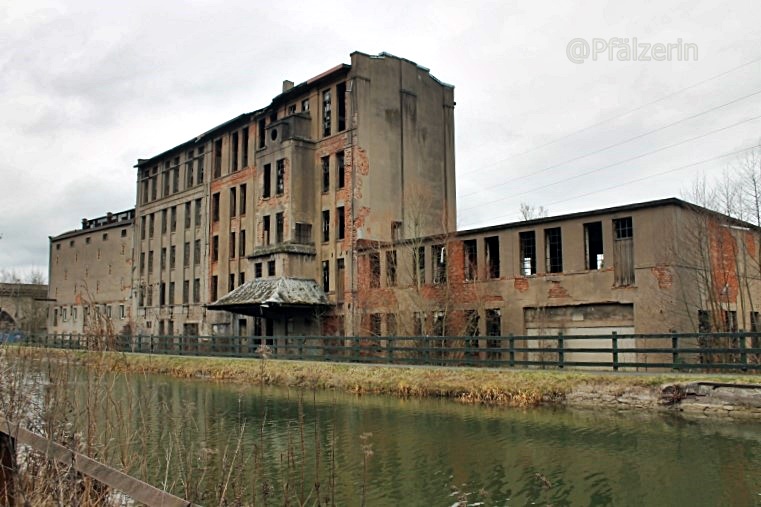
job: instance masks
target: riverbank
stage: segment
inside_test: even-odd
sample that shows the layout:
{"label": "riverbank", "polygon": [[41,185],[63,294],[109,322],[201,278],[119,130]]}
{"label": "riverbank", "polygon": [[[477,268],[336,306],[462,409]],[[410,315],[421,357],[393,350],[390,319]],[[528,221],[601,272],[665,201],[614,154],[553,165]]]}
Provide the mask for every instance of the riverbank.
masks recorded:
{"label": "riverbank", "polygon": [[[53,350],[49,349],[25,349],[25,353],[52,358],[64,359],[93,368],[116,372],[155,374],[229,382],[288,386],[304,389],[334,389],[359,394],[382,394],[400,397],[435,397],[452,399],[460,402],[518,407],[529,407],[541,405],[561,405],[583,407],[607,407],[620,409],[685,411],[692,414],[725,415],[736,417],[761,417],[761,375],[726,375],[671,373],[655,374],[544,370],[521,370],[328,363],[258,359],[195,357]],[[730,384],[746,385],[742,390],[733,389]],[[720,385],[706,387],[706,382]]]}

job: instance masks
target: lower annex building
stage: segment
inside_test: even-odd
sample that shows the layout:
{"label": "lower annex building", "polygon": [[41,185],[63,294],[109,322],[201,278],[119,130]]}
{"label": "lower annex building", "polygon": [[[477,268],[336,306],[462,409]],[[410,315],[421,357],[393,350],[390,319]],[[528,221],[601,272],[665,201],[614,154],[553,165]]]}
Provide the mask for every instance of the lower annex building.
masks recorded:
{"label": "lower annex building", "polygon": [[339,65],[298,85],[288,81],[268,106],[241,115],[151,158],[137,160],[136,209],[83,221],[83,229],[50,238],[49,331],[59,333],[91,332],[97,328],[124,334],[288,336],[479,335],[633,332],[637,333],[758,328],[759,229],[674,198],[465,231],[456,231],[453,87],[434,78],[426,68],[389,54],[371,55],[354,52],[350,64]]}

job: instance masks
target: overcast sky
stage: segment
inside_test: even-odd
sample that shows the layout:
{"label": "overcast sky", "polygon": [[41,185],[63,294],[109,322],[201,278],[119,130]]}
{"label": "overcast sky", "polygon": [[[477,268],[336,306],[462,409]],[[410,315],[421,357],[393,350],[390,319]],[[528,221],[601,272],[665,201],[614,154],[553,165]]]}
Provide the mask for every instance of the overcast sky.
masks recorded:
{"label": "overcast sky", "polygon": [[[750,147],[761,138],[761,7],[760,1],[624,1],[434,2],[386,1],[371,7],[360,2],[272,2],[213,0],[114,3],[28,0],[0,3],[0,268],[24,272],[35,266],[47,270],[49,237],[79,227],[81,219],[132,208],[135,202],[135,161],[164,151],[239,114],[264,106],[280,91],[283,78],[301,82],[349,58],[353,50],[374,54],[385,51],[427,66],[436,77],[455,86],[456,155],[459,228],[469,228],[518,220],[521,201],[547,207],[551,215],[679,195],[698,174],[718,175],[741,155],[725,155]],[[635,37],[644,44],[693,43],[698,50],[667,61],[626,61],[620,47],[581,64],[570,62],[566,48],[573,39],[606,39]]]}

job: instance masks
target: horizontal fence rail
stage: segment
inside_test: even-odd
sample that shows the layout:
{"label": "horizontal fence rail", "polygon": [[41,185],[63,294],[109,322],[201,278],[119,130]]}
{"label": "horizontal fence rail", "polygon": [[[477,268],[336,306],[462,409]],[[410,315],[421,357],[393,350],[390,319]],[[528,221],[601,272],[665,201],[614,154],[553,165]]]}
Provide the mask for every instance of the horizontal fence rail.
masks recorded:
{"label": "horizontal fence rail", "polygon": [[716,371],[724,370],[761,371],[761,333],[742,333],[621,334],[572,336],[560,335],[532,336],[444,336],[371,337],[291,336],[101,336],[74,334],[27,335],[17,342],[28,345],[77,350],[108,350],[124,352],[192,356],[238,357],[393,364],[461,366],[553,368],[576,368],[622,370],[662,369]]}

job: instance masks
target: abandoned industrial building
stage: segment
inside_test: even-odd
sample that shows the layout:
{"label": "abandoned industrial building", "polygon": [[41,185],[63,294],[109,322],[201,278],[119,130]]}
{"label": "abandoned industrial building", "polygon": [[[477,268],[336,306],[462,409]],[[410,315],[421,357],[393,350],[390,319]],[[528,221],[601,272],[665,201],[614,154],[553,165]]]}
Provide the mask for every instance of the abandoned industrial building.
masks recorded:
{"label": "abandoned industrial building", "polygon": [[674,198],[464,231],[456,229],[454,129],[454,89],[413,62],[384,53],[375,56],[354,52],[349,65],[339,65],[300,84],[284,81],[282,91],[265,107],[236,117],[160,154],[137,161],[136,209],[82,222],[84,228],[50,238],[49,331],[57,333],[88,332],[95,314],[115,332],[147,335],[262,336],[492,336],[553,333],[582,334],[757,329],[759,292],[759,231],[755,227]]}

